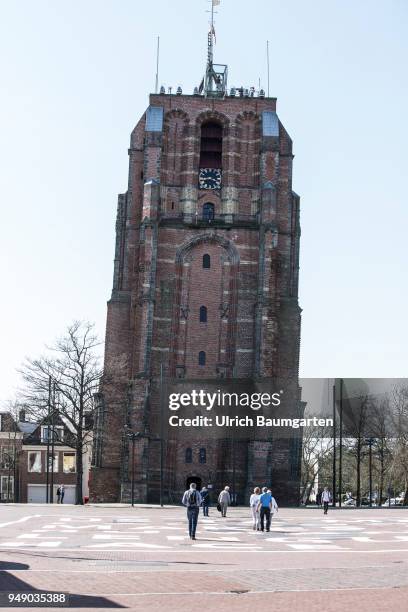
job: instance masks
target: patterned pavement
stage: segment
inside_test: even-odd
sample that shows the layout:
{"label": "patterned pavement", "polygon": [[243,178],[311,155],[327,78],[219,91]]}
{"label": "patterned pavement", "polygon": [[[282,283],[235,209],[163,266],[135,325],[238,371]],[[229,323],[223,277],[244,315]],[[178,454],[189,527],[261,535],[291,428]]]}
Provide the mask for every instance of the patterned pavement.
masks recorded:
{"label": "patterned pavement", "polygon": [[13,524],[16,536],[10,538],[8,530],[0,529],[0,549],[26,549],[133,550],[212,551],[229,552],[233,550],[253,552],[286,552],[290,551],[333,552],[383,550],[408,550],[408,517],[397,515],[395,510],[374,512],[375,516],[360,516],[359,511],[346,510],[339,516],[339,510],[327,516],[316,510],[304,520],[301,509],[294,517],[292,511],[283,509],[273,520],[270,533],[253,531],[251,520],[245,516],[245,509],[230,509],[230,514],[225,520],[215,514],[207,518],[200,515],[196,542],[191,542],[186,531],[185,511],[181,508],[165,510],[170,516],[156,517],[157,510],[152,510],[149,516],[137,516],[138,508],[134,512],[136,516],[113,515],[102,518],[78,515],[75,509],[70,512],[64,506],[51,522],[48,515],[40,514],[42,508],[37,506],[37,512]]}
{"label": "patterned pavement", "polygon": [[248,508],[231,508],[225,520],[212,508],[208,519],[200,515],[196,541],[189,540],[184,509],[179,507],[163,508],[136,507],[12,506],[0,506],[0,591],[17,590],[71,592],[71,606],[91,610],[116,607],[145,610],[191,610],[190,596],[206,599],[205,610],[280,610],[282,606],[309,612],[323,608],[327,612],[341,610],[349,605],[360,612],[386,603],[408,612],[408,513],[405,509],[363,510],[333,510],[326,516],[319,510],[283,509],[274,517],[270,533],[253,532]]}

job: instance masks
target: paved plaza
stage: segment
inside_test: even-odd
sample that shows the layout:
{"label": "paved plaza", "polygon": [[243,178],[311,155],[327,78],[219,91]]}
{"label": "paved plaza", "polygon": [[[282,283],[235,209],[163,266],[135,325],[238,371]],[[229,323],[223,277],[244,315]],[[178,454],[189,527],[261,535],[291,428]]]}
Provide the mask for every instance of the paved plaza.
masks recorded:
{"label": "paved plaza", "polygon": [[408,611],[408,512],[402,509],[331,510],[327,516],[317,509],[283,509],[274,517],[270,533],[253,532],[248,508],[230,508],[227,518],[223,519],[215,509],[211,507],[209,519],[200,515],[196,541],[189,540],[184,508],[178,507],[84,506],[2,505],[0,511],[0,591],[66,592],[70,594],[71,606],[83,609],[124,608],[140,610],[188,610],[199,607],[208,610],[263,610],[342,611],[350,606],[359,611],[396,607],[402,612]]}

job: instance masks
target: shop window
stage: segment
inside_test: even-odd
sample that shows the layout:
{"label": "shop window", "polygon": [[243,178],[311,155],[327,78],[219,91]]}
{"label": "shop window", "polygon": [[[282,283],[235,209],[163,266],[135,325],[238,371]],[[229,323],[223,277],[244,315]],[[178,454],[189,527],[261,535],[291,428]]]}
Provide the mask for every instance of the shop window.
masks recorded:
{"label": "shop window", "polygon": [[10,475],[1,475],[0,492],[0,497],[2,501],[8,501],[13,500],[14,494],[14,477]]}
{"label": "shop window", "polygon": [[51,453],[49,455],[49,472],[58,473],[59,469],[58,460],[58,453],[54,453],[53,457]]}
{"label": "shop window", "polygon": [[42,470],[41,453],[40,451],[32,451],[28,452],[28,472],[37,473],[41,473]]}
{"label": "shop window", "polygon": [[66,473],[75,473],[76,471],[76,454],[73,452],[64,452],[63,455],[63,472]]}
{"label": "shop window", "polygon": [[0,450],[0,469],[10,469],[13,463],[12,458],[12,448],[5,447],[1,447]]}

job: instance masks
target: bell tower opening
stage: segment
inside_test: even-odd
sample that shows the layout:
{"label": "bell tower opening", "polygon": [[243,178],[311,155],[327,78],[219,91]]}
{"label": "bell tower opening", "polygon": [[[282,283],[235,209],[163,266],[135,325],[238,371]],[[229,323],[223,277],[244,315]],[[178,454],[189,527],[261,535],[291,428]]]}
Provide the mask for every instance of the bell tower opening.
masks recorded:
{"label": "bell tower opening", "polygon": [[212,121],[208,121],[202,125],[201,130],[200,153],[200,168],[222,169],[222,126],[217,123]]}

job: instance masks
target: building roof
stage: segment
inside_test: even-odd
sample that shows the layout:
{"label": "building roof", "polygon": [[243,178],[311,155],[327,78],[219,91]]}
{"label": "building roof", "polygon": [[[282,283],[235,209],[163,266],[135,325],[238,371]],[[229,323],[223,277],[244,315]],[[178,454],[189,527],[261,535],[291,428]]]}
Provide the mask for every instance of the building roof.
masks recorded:
{"label": "building roof", "polygon": [[38,427],[38,423],[30,422],[20,422],[22,421],[18,422],[18,427],[21,432],[28,435],[33,433],[36,428]]}

